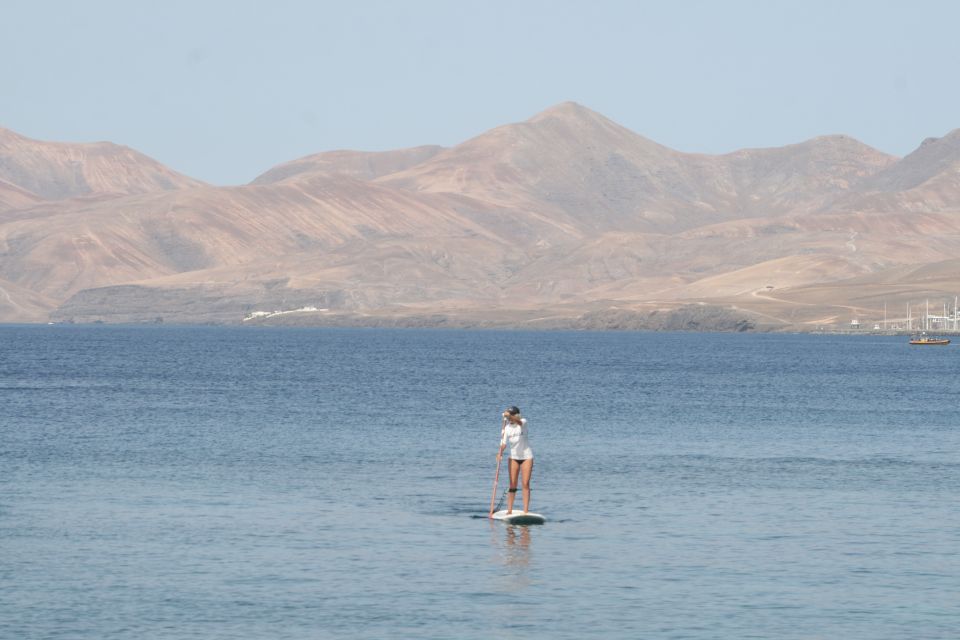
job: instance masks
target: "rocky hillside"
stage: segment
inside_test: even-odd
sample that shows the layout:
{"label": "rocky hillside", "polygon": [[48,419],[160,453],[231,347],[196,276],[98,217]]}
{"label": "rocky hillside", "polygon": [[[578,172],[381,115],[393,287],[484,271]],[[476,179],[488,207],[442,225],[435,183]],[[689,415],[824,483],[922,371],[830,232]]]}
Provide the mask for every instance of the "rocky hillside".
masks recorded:
{"label": "rocky hillside", "polygon": [[[743,150],[719,156],[683,153],[664,147],[578,104],[562,103],[523,122],[501,126],[450,148],[428,146],[385,152],[326,151],[274,167],[245,187],[213,187],[180,175],[130,149],[110,144],[39,143],[5,130],[0,137],[0,320],[241,322],[250,312],[296,311],[296,323],[438,324],[448,326],[607,326],[707,328],[803,327],[878,313],[885,296],[913,296],[909,281],[889,275],[934,264],[938,292],[950,291],[953,271],[943,266],[960,253],[960,144],[957,131],[925,143],[901,160],[845,136],[826,136],[779,148]],[[260,314],[257,322],[289,322],[291,314]],[[858,286],[871,289],[868,297],[853,293]]]}
{"label": "rocky hillside", "polygon": [[200,186],[204,183],[173,171],[152,159],[129,148],[106,142],[77,144],[36,141],[0,127],[0,191],[5,182],[45,200],[58,200],[94,194],[135,194],[163,190],[174,190]]}

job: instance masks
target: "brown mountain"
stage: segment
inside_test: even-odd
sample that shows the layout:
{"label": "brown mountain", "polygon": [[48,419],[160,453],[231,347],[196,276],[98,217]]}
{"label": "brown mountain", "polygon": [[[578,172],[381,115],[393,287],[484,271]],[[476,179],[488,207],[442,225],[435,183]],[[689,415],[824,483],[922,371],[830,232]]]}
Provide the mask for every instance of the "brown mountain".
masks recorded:
{"label": "brown mountain", "polygon": [[58,301],[44,296],[36,292],[0,278],[0,322],[47,322],[51,308],[55,308]]}
{"label": "brown mountain", "polygon": [[[288,311],[253,322],[566,326],[725,326],[811,326],[876,311],[884,295],[910,296],[909,275],[895,281],[885,273],[921,274],[920,265],[945,265],[960,251],[960,191],[956,132],[927,144],[901,160],[845,136],[827,136],[780,148],[743,150],[719,156],[683,153],[664,147],[574,103],[562,103],[524,122],[496,128],[448,149],[432,146],[384,152],[328,151],[277,166],[243,187],[212,187],[184,178],[127,149],[108,145],[120,167],[92,157],[87,145],[55,145],[42,153],[28,145],[0,163],[0,207],[0,275],[11,302],[0,319],[36,320],[47,310],[55,320],[186,321],[239,322],[248,311]],[[71,157],[83,157],[84,180],[71,182],[62,171]],[[948,291],[954,271],[938,266],[937,291]],[[871,289],[868,298],[853,293],[858,286]]]}
{"label": "brown mountain", "polygon": [[162,190],[171,190],[199,186],[203,183],[170,170],[154,160],[129,148],[105,142],[78,144],[36,141],[0,127],[0,179],[47,200],[57,200],[91,194],[131,194]]}
{"label": "brown mountain", "polygon": [[343,175],[363,180],[369,180],[385,175],[395,173],[424,162],[443,150],[443,147],[431,145],[385,152],[366,152],[345,150],[325,152],[312,155],[279,165],[269,170],[255,179],[251,184],[270,184],[293,178],[300,179],[321,176]]}
{"label": "brown mountain", "polygon": [[898,162],[879,172],[864,183],[863,188],[869,191],[894,192],[911,190],[949,173],[956,174],[960,163],[960,128],[941,138],[929,138],[923,141],[919,148]]}
{"label": "brown mountain", "polygon": [[898,162],[875,174],[863,182],[856,194],[852,194],[839,203],[838,207],[879,211],[958,211],[957,195],[960,191],[960,128],[941,138],[928,138],[913,152]]}
{"label": "brown mountain", "polygon": [[32,205],[43,201],[43,199],[35,194],[23,188],[4,180],[0,179],[0,212],[8,210],[27,208]]}
{"label": "brown mountain", "polygon": [[523,123],[502,126],[440,153],[418,166],[379,179],[381,183],[417,191],[456,193],[510,206],[523,205],[579,228],[585,234],[608,231],[676,231],[727,220],[817,207],[893,163],[896,159],[845,136],[824,137],[778,149],[745,150],[722,156],[685,154],[663,147],[576,103],[562,103]]}
{"label": "brown mountain", "polygon": [[60,301],[85,288],[159,278],[178,273],[202,273],[204,269],[237,266],[262,259],[269,261],[298,252],[323,253],[349,241],[383,237],[488,236],[492,233],[457,210],[457,200],[437,195],[417,196],[340,176],[293,183],[222,188],[207,187],[98,200],[85,199],[43,204],[8,216],[17,216],[0,226],[0,271],[6,278]]}

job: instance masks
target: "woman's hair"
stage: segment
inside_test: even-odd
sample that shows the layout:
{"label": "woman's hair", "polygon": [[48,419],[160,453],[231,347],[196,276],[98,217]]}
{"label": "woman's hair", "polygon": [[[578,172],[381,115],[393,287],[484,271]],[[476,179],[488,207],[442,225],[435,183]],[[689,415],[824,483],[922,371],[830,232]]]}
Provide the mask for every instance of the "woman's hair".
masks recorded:
{"label": "woman's hair", "polygon": [[520,409],[516,406],[511,406],[507,408],[507,412],[511,415],[519,415],[520,413]]}

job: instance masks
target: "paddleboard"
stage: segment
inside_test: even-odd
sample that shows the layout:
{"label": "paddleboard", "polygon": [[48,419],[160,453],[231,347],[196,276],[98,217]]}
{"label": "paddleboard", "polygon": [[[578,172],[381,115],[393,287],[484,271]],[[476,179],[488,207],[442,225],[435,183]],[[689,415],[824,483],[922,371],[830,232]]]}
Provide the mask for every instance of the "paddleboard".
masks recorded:
{"label": "paddleboard", "polygon": [[544,524],[546,519],[543,515],[531,512],[527,513],[515,509],[512,514],[508,514],[506,510],[502,510],[494,513],[492,518],[496,520],[500,520],[510,524],[525,525],[540,524]]}

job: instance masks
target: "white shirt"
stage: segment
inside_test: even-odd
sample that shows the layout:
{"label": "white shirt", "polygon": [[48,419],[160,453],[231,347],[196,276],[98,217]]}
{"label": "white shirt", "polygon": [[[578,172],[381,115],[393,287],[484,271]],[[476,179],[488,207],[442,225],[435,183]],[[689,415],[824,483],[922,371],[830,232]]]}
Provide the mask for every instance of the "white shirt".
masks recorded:
{"label": "white shirt", "polygon": [[501,444],[507,444],[509,448],[509,458],[518,460],[533,459],[533,451],[529,444],[528,435],[527,420],[521,417],[521,424],[518,425],[508,420],[504,429]]}

